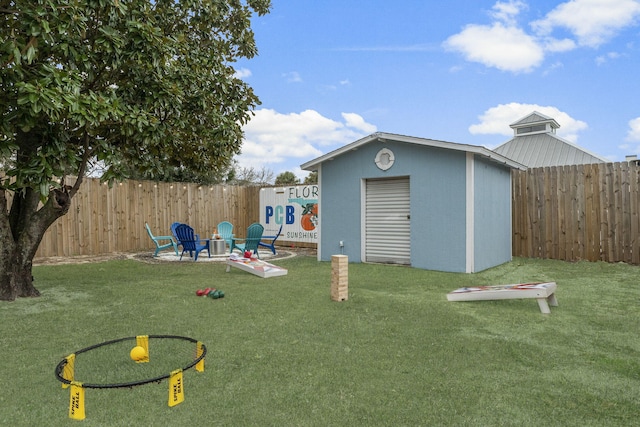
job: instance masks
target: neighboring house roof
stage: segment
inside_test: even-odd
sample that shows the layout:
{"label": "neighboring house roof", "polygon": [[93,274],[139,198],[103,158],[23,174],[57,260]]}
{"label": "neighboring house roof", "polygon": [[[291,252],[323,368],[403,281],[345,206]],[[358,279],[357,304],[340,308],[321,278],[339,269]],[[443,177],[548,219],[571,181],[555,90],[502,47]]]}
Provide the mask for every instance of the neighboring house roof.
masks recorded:
{"label": "neighboring house roof", "polygon": [[510,125],[514,132],[514,137],[493,150],[495,152],[529,167],[540,167],[597,163],[608,162],[607,159],[578,146],[571,142],[558,137],[555,133],[560,126],[554,119],[535,111]]}
{"label": "neighboring house roof", "polygon": [[301,169],[309,171],[317,170],[318,166],[325,161],[331,160],[347,152],[356,150],[361,146],[372,142],[385,140],[422,146],[434,147],[473,153],[479,155],[497,163],[503,164],[509,167],[524,170],[526,166],[484,147],[471,145],[448,142],[416,137],[405,136],[396,134],[377,132],[342,147],[301,165]]}

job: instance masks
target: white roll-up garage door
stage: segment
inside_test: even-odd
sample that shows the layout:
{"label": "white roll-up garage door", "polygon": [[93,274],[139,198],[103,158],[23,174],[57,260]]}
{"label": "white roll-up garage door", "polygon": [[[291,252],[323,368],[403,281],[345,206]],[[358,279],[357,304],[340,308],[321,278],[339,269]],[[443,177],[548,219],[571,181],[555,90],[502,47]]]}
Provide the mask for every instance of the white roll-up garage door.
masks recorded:
{"label": "white roll-up garage door", "polygon": [[401,177],[403,178],[366,180],[365,211],[365,261],[370,262],[390,263],[410,265],[410,204],[409,177]]}

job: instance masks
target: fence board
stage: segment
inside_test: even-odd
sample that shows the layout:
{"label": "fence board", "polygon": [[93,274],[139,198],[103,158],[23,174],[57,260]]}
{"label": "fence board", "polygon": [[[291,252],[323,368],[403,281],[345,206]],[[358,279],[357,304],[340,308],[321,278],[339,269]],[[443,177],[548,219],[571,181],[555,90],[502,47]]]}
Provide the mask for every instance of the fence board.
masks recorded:
{"label": "fence board", "polygon": [[511,201],[512,213],[512,253],[519,253],[525,250],[525,244],[527,236],[524,232],[526,223],[525,217],[527,202],[526,198],[522,195],[526,193],[523,188],[526,176],[513,170],[511,173],[512,181],[512,197]]}
{"label": "fence board", "polygon": [[585,244],[585,229],[586,225],[585,220],[585,207],[586,203],[585,196],[584,165],[576,165],[577,173],[576,178],[576,209],[575,213],[576,217],[576,237],[575,241],[577,246],[578,259],[586,259]]}
{"label": "fence board", "polygon": [[558,172],[557,168],[552,168],[550,172],[551,176],[549,190],[549,205],[546,209],[550,209],[551,219],[551,230],[547,237],[551,246],[551,257],[555,259],[559,258],[560,249],[559,247],[560,223],[561,213],[559,207],[561,203],[559,199],[559,187]]}
{"label": "fence board", "polygon": [[639,237],[640,229],[639,223],[640,219],[639,211],[640,207],[638,206],[639,202],[638,192],[640,187],[639,184],[639,179],[640,175],[639,171],[632,168],[630,168],[630,185],[629,189],[630,197],[630,231],[631,259],[630,263],[635,264],[640,264],[640,241]]}
{"label": "fence board", "polygon": [[596,243],[594,240],[593,232],[594,228],[587,225],[588,224],[593,224],[596,216],[594,212],[593,197],[593,175],[594,171],[592,165],[583,165],[584,185],[583,187],[585,204],[584,213],[584,233],[583,231],[584,241],[583,245],[584,247],[585,259],[592,261],[596,261],[598,257],[596,249]]}
{"label": "fence board", "polygon": [[622,209],[621,211],[622,215],[620,232],[624,253],[624,262],[629,263],[632,261],[631,250],[631,233],[627,231],[631,230],[631,214],[630,181],[630,172],[628,163],[620,163],[621,175],[621,186],[620,190],[621,194]]}
{"label": "fence board", "polygon": [[602,211],[600,208],[601,203],[600,200],[600,192],[597,178],[600,172],[600,164],[595,164],[591,165],[590,164],[591,170],[589,177],[590,181],[589,189],[591,196],[591,210],[593,213],[590,224],[590,235],[592,251],[592,261],[602,260],[602,249],[600,244],[601,238],[601,231],[600,226],[602,223]]}
{"label": "fence board", "polygon": [[622,236],[621,229],[623,221],[622,218],[622,196],[621,192],[622,184],[621,169],[612,163],[613,175],[613,181],[614,189],[613,193],[614,213],[614,239],[615,251],[620,257],[624,258],[624,250],[622,242]]}
{"label": "fence board", "polygon": [[576,227],[578,223],[576,216],[577,209],[576,208],[577,186],[576,182],[577,172],[577,168],[574,166],[568,166],[568,177],[569,185],[566,203],[568,216],[566,225],[567,229],[567,249],[570,255],[570,259],[575,259],[579,256],[577,243],[577,232]]}
{"label": "fence board", "polygon": [[567,249],[566,246],[566,207],[565,203],[566,197],[566,191],[567,191],[565,182],[562,178],[563,174],[562,168],[556,168],[555,180],[556,182],[556,193],[557,225],[556,239],[557,243],[557,258],[560,259],[565,258]]}
{"label": "fence board", "polygon": [[527,188],[529,208],[528,214],[530,238],[529,247],[530,253],[535,257],[542,257],[540,250],[540,233],[542,228],[539,220],[540,208],[538,203],[539,199],[537,180],[536,176],[533,174],[528,177]]}

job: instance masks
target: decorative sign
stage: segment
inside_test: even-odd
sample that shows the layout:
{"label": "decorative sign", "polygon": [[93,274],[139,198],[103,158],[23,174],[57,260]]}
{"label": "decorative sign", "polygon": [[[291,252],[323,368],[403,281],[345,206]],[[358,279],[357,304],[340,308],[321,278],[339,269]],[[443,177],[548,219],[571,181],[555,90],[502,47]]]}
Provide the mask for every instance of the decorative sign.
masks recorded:
{"label": "decorative sign", "polygon": [[296,186],[263,188],[260,192],[260,223],[265,226],[264,235],[274,235],[282,225],[282,230],[280,238],[284,241],[318,243],[318,212],[319,188],[317,184]]}

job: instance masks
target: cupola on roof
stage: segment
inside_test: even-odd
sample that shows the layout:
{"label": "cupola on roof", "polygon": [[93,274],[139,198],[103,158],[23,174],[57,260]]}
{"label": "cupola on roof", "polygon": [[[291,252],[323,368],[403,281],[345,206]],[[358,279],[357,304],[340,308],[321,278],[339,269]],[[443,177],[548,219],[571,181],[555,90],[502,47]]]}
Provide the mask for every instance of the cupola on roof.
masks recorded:
{"label": "cupola on roof", "polygon": [[560,127],[560,126],[554,119],[535,111],[523,118],[511,124],[510,126],[514,131],[514,136],[539,133],[555,133],[556,129]]}

